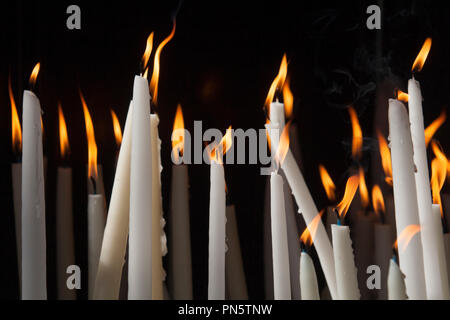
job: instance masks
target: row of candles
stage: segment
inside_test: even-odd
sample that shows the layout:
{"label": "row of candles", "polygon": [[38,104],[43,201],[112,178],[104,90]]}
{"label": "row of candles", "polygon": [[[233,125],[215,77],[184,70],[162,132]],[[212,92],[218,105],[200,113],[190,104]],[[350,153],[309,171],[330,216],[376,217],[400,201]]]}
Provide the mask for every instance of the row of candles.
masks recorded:
{"label": "row of candles", "polygon": [[[125,259],[128,263],[128,299],[163,299],[165,278],[161,257],[169,253],[168,283],[171,296],[175,299],[192,299],[192,269],[190,241],[188,168],[182,161],[184,146],[184,127],[181,106],[177,108],[172,139],[172,170],[170,239],[166,239],[162,209],[161,178],[161,142],[158,135],[158,116],[150,112],[151,103],[156,104],[158,91],[159,61],[162,49],[175,35],[175,20],[173,30],[157,49],[150,86],[147,79],[147,65],[153,48],[153,33],[149,36],[141,66],[143,74],[134,78],[133,94],[122,137],[117,117],[112,113],[116,138],[121,141],[110,202],[107,210],[102,179],[101,166],[97,166],[97,149],[93,125],[85,99],[80,91],[88,142],[88,278],[90,299],[118,299]],[[435,141],[430,142],[436,157],[432,163],[431,191],[429,178],[426,148],[436,130],[444,121],[442,116],[425,130],[423,120],[420,84],[413,78],[409,82],[407,95],[399,91],[397,98],[389,100],[390,149],[383,135],[378,136],[387,181],[392,183],[395,211],[383,216],[384,204],[381,189],[375,185],[372,191],[373,207],[380,216],[381,224],[376,227],[376,244],[381,243],[380,264],[390,264],[387,279],[389,299],[450,299],[446,258],[450,257],[443,242],[450,244],[450,238],[442,233],[440,191],[444,183],[449,165],[445,155]],[[273,159],[270,180],[270,203],[274,299],[292,299],[285,201],[283,185],[287,182],[307,226],[300,239],[302,247],[298,280],[302,299],[320,299],[314,265],[307,249],[314,244],[331,299],[360,299],[361,271],[354,255],[361,243],[350,237],[351,222],[346,226],[346,215],[358,190],[367,208],[368,192],[362,168],[348,179],[342,201],[326,210],[319,211],[289,147],[289,131],[293,100],[287,76],[287,59],[284,55],[278,74],[272,84],[265,104],[269,117],[266,123],[267,136]],[[43,299],[47,298],[44,181],[44,159],[42,149],[42,124],[39,99],[32,91],[23,91],[23,131],[22,133],[10,84],[9,89],[12,107],[13,143],[22,148],[22,163],[12,164],[13,188],[22,299]],[[223,158],[233,141],[231,126],[221,141],[208,146],[210,157],[210,179],[208,299],[225,299],[226,290],[232,298],[248,298],[234,208],[226,205],[226,189]],[[71,168],[59,167],[57,173],[57,218],[58,296],[63,299],[74,299],[74,292],[66,286],[66,268],[74,263]],[[352,153],[355,159],[361,158],[362,149],[362,133],[355,110],[350,107],[349,112],[353,130]],[[61,156],[65,155],[68,149],[67,130],[61,106],[58,106]],[[330,200],[335,200],[335,186],[325,168],[321,165],[320,170],[326,192]],[[413,66],[413,71],[420,71],[431,46],[431,39],[427,39]],[[30,83],[35,83],[39,70],[39,63],[32,72]],[[394,257],[390,260],[395,232],[398,236]],[[280,92],[284,103],[273,100]],[[408,101],[409,115],[402,101]],[[353,219],[365,220],[365,215]]]}

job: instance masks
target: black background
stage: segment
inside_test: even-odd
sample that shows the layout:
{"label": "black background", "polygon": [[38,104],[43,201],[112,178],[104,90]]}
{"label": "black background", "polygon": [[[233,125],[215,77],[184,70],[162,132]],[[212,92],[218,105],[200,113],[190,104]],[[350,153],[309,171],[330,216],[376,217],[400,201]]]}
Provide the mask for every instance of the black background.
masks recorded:
{"label": "black background", "polygon": [[[386,77],[394,78],[405,92],[412,63],[426,36],[433,37],[432,49],[423,71],[416,76],[421,82],[424,99],[424,115],[426,126],[447,106],[450,90],[450,48],[449,7],[440,2],[420,1],[385,1],[382,31],[366,29],[366,8],[377,1],[352,1],[340,2],[316,0],[296,2],[211,2],[184,1],[178,13],[176,36],[162,51],[159,102],[156,111],[160,118],[159,130],[162,143],[164,213],[168,212],[170,181],[170,136],[177,102],[182,104],[186,127],[192,132],[194,120],[203,120],[203,129],[218,128],[224,131],[230,124],[235,128],[262,128],[265,120],[262,107],[269,87],[278,70],[283,53],[287,54],[295,103],[294,117],[299,129],[305,177],[319,209],[327,204],[316,166],[323,162],[342,190],[351,163],[350,154],[351,130],[346,105],[353,103],[359,115],[364,136],[364,162],[367,168],[372,152],[378,152],[373,132],[374,93],[376,84]],[[0,298],[19,298],[12,203],[10,163],[16,158],[11,149],[11,120],[7,81],[10,72],[20,118],[22,94],[34,64],[42,62],[36,88],[44,113],[44,151],[48,158],[47,213],[48,297],[56,298],[55,267],[55,168],[60,162],[58,142],[57,101],[61,101],[67,123],[71,150],[70,163],[74,171],[74,221],[77,264],[87,270],[86,177],[87,147],[82,109],[77,88],[83,91],[93,118],[99,155],[98,162],[102,163],[108,200],[114,175],[115,144],[109,108],[115,110],[123,127],[132,92],[133,76],[140,72],[139,64],[148,34],[154,30],[157,44],[168,35],[172,27],[171,19],[179,1],[132,1],[120,2],[98,1],[12,1],[2,5],[0,20],[0,205]],[[228,188],[236,208],[250,299],[264,298],[263,275],[263,202],[265,178],[259,174],[259,165],[228,165],[225,170]],[[194,292],[195,298],[205,299],[207,295],[209,169],[208,165],[190,165],[190,188]],[[72,4],[81,6],[82,30],[66,29],[66,7]],[[450,143],[448,123],[435,135],[448,152]],[[87,298],[85,278],[78,298]]]}

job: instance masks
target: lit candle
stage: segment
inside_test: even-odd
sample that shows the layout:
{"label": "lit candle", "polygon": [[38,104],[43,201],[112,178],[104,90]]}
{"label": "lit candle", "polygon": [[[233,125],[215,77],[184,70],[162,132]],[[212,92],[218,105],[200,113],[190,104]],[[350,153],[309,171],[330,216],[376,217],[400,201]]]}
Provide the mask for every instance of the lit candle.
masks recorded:
{"label": "lit candle", "polygon": [[189,205],[189,181],[187,164],[183,163],[185,138],[184,123],[181,105],[178,105],[174,122],[172,137],[172,166],[170,209],[170,215],[169,224],[170,230],[169,253],[169,272],[168,281],[173,299],[178,300],[189,300],[193,299],[192,278],[191,243]]}
{"label": "lit candle", "polygon": [[94,292],[94,299],[103,300],[117,300],[119,297],[120,286],[127,245],[129,225],[130,185],[130,171],[132,116],[132,103],[130,103],[124,130],[123,138],[120,149],[111,196],[100,256],[99,261]]}
{"label": "lit candle", "polygon": [[[23,96],[23,148],[22,161],[23,165],[22,172],[22,280],[22,290],[21,292],[23,300],[38,300],[47,299],[46,268],[46,239],[44,173],[42,144],[41,109],[39,100],[33,92],[25,90]],[[39,70],[40,64],[38,63],[33,70],[30,80],[31,87],[35,83]]]}
{"label": "lit candle", "polygon": [[60,150],[60,154],[63,165],[57,167],[56,206],[56,238],[57,274],[57,287],[58,299],[67,300],[72,300],[76,299],[76,291],[67,287],[67,267],[75,264],[73,228],[72,186],[72,170],[66,163],[68,155],[70,151],[66,124],[60,103],[58,103],[59,134]]}
{"label": "lit candle", "polygon": [[208,273],[208,300],[225,300],[225,263],[226,211],[225,178],[223,164],[223,156],[231,146],[232,142],[231,125],[222,140],[212,151],[210,157],[210,195],[209,218],[209,250]]}
{"label": "lit candle", "polygon": [[114,134],[117,148],[115,160],[115,166],[117,166],[117,163],[120,149],[123,137],[121,128],[120,123],[115,112],[111,109],[110,108],[111,118],[112,116],[113,128]]}
{"label": "lit candle", "polygon": [[396,261],[396,257],[393,257],[389,263],[389,268],[387,280],[388,292],[388,300],[407,300],[406,291],[404,277]]}
{"label": "lit candle", "polygon": [[[396,227],[398,236],[408,225],[418,225],[419,221],[414,173],[413,150],[408,115],[405,107],[402,102],[394,99],[389,99],[389,130],[392,164],[394,201],[395,203]],[[411,299],[424,299],[427,297],[425,287],[423,263],[422,244],[419,237],[416,237],[404,251],[400,250],[399,254],[400,268],[405,275],[405,283],[407,295]]]}

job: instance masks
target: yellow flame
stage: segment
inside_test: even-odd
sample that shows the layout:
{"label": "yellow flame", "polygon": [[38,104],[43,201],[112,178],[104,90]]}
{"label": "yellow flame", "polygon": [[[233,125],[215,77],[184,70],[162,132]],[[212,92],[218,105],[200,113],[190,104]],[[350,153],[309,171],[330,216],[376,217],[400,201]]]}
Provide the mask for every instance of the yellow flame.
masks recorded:
{"label": "yellow flame", "polygon": [[31,74],[30,76],[29,83],[31,87],[34,87],[39,73],[40,67],[40,63],[38,62],[33,69]]}
{"label": "yellow flame", "polygon": [[84,115],[85,121],[86,132],[88,144],[88,177],[98,178],[97,165],[97,147],[92,119],[90,115],[86,102],[80,90],[80,96],[83,108]]}
{"label": "yellow flame", "polygon": [[289,150],[289,130],[291,122],[289,121],[285,126],[283,129],[280,139],[278,149],[276,150],[275,159],[280,167],[282,164]]}
{"label": "yellow flame", "polygon": [[180,104],[178,104],[174,121],[173,128],[173,132],[177,131],[176,130],[180,131],[181,135],[179,133],[177,134],[175,139],[172,140],[172,151],[174,154],[174,159],[179,159],[179,157],[183,155],[184,147],[184,121],[183,117],[182,108]]}
{"label": "yellow flame", "polygon": [[122,140],[122,132],[121,128],[120,123],[115,112],[111,109],[110,108],[111,118],[112,116],[113,127],[116,143],[117,147],[119,148],[121,144]]}
{"label": "yellow flame", "polygon": [[421,49],[414,62],[411,70],[414,71],[421,71],[426,60],[429,52],[431,48],[432,40],[431,38],[427,38],[424,43]]}
{"label": "yellow flame", "polygon": [[434,140],[431,143],[432,150],[436,157],[432,160],[431,165],[431,183],[432,195],[433,203],[438,204],[440,207],[441,217],[443,217],[443,213],[441,197],[440,192],[445,182],[446,175],[448,163],[448,161],[445,155],[439,146]]}
{"label": "yellow flame", "polygon": [[399,248],[401,252],[404,252],[412,239],[420,230],[420,225],[416,225],[414,224],[412,225],[408,225],[400,234],[394,244],[394,248]]}
{"label": "yellow flame", "polygon": [[[266,134],[267,140],[269,151],[271,151],[271,141],[270,137],[269,128],[268,130],[266,126]],[[269,125],[270,123],[270,121],[267,117],[266,121],[266,125]]]}
{"label": "yellow flame", "polygon": [[227,128],[226,133],[218,144],[214,146],[209,145],[210,149],[210,159],[215,161],[221,164],[223,164],[223,157],[230,148],[231,148],[233,140],[232,133],[232,126],[230,125],[228,129]]}
{"label": "yellow flame", "polygon": [[12,89],[11,81],[11,77],[9,77],[8,82],[8,86],[9,96],[11,107],[11,113],[12,135],[12,143],[13,151],[17,154],[21,152],[22,148],[22,133],[21,126],[16,106]]}
{"label": "yellow flame", "polygon": [[58,104],[58,109],[59,129],[59,134],[60,150],[61,158],[63,158],[67,157],[68,153],[70,152],[68,136],[66,123],[62,109],[61,103],[59,101]]}
{"label": "yellow flame", "polygon": [[385,207],[383,195],[380,187],[376,184],[375,184],[372,189],[372,205],[376,214],[379,215],[385,212]]}
{"label": "yellow flame", "polygon": [[173,23],[173,27],[171,32],[167,38],[163,40],[156,50],[154,60],[154,65],[152,77],[150,83],[150,87],[152,98],[153,103],[157,105],[158,89],[158,83],[160,71],[160,58],[161,52],[164,47],[174,36],[176,28],[176,21],[174,18]]}
{"label": "yellow flame", "polygon": [[336,187],[334,183],[326,169],[322,164],[319,164],[319,171],[322,183],[323,186],[327,195],[327,198],[331,201],[335,201],[336,199],[335,191]]}
{"label": "yellow flame", "polygon": [[143,78],[148,79],[148,68],[149,67],[145,68],[144,75],[143,73]]}
{"label": "yellow flame", "polygon": [[406,93],[398,89],[397,90],[397,100],[407,103],[409,100],[409,95]]}
{"label": "yellow flame", "polygon": [[147,39],[145,52],[144,52],[141,63],[142,69],[143,70],[145,70],[147,66],[149,60],[153,47],[153,42],[154,32],[151,32]]}
{"label": "yellow flame", "polygon": [[365,178],[364,171],[362,167],[360,167],[359,170],[359,190],[361,199],[361,203],[364,209],[365,208],[369,205],[369,194],[366,183]]}
{"label": "yellow flame", "polygon": [[286,79],[287,73],[287,61],[286,54],[284,54],[281,63],[279,71],[277,75],[271,85],[267,96],[266,99],[264,106],[266,109],[268,114],[270,114],[270,105],[272,102],[275,94],[277,90],[281,90],[283,87]]}
{"label": "yellow flame", "polygon": [[289,119],[291,117],[293,110],[293,102],[294,100],[292,92],[290,88],[290,78],[288,77],[283,87],[283,99],[286,117],[287,118]]}
{"label": "yellow flame", "polygon": [[386,140],[379,130],[377,130],[377,134],[378,140],[381,159],[383,170],[385,174],[385,179],[386,183],[392,186],[393,182],[392,181],[392,166],[390,149]]}
{"label": "yellow flame", "polygon": [[338,212],[341,219],[343,219],[345,216],[348,210],[356,192],[358,188],[359,183],[359,179],[358,175],[352,175],[347,181],[343,198],[336,208]]}
{"label": "yellow flame", "polygon": [[363,137],[362,132],[357,115],[355,110],[351,105],[348,109],[352,126],[353,135],[352,142],[352,157],[355,158],[359,159],[362,157],[362,153]]}
{"label": "yellow flame", "polygon": [[313,244],[318,227],[322,216],[326,209],[322,209],[313,219],[303,232],[300,238],[300,241],[306,245],[311,246]]}
{"label": "yellow flame", "polygon": [[446,113],[445,108],[441,113],[438,118],[437,118],[426,128],[424,133],[425,135],[425,141],[427,147],[429,145],[429,143],[437,130],[441,127],[446,120]]}

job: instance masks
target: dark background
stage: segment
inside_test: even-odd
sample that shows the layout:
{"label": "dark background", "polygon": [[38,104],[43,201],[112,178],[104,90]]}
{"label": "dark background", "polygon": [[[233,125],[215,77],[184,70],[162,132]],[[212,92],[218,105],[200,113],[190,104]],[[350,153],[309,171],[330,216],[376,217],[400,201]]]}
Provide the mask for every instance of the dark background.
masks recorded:
{"label": "dark background", "polygon": [[[377,1],[318,1],[255,3],[212,1],[208,2],[184,1],[178,13],[176,36],[162,51],[158,112],[160,119],[159,131],[162,143],[164,213],[168,212],[170,181],[170,136],[177,102],[182,104],[186,127],[192,132],[194,120],[202,120],[204,130],[211,127],[225,130],[230,124],[235,128],[262,128],[265,120],[262,107],[269,87],[278,70],[283,53],[287,54],[295,102],[294,119],[298,126],[305,178],[320,209],[327,204],[316,166],[322,162],[328,169],[342,193],[350,162],[351,127],[345,107],[352,102],[357,110],[365,138],[363,163],[368,171],[371,154],[378,152],[373,132],[374,98],[376,85],[385,78],[394,79],[405,92],[412,63],[426,36],[433,37],[432,49],[422,72],[416,76],[422,84],[425,124],[429,124],[447,104],[450,92],[450,48],[449,7],[440,2],[420,1],[385,1],[382,31],[366,29],[366,8]],[[36,88],[44,113],[44,152],[48,158],[47,211],[48,297],[56,298],[55,267],[55,168],[60,163],[58,138],[57,101],[61,101],[68,127],[71,152],[69,161],[74,171],[74,221],[77,264],[87,270],[86,179],[87,148],[82,108],[77,89],[82,89],[93,118],[98,148],[98,162],[104,165],[104,177],[108,201],[114,176],[115,143],[109,108],[115,110],[123,127],[132,92],[133,76],[140,72],[139,64],[148,34],[154,30],[156,45],[169,34],[172,27],[171,19],[179,1],[74,1],[11,1],[3,5],[0,14],[0,191],[1,210],[0,219],[0,298],[19,298],[16,258],[10,164],[16,157],[11,149],[11,118],[7,87],[8,74],[11,73],[14,93],[20,117],[22,94],[34,64],[42,62]],[[264,298],[263,265],[263,202],[265,178],[259,174],[259,165],[226,165],[226,178],[229,192],[236,206],[245,269],[250,299]],[[209,165],[191,165],[189,169],[194,289],[195,298],[205,299],[207,295]],[[82,30],[68,30],[66,9],[71,3],[81,6]],[[450,145],[449,127],[447,123],[436,135],[448,153]],[[87,298],[85,277],[79,298]]]}

